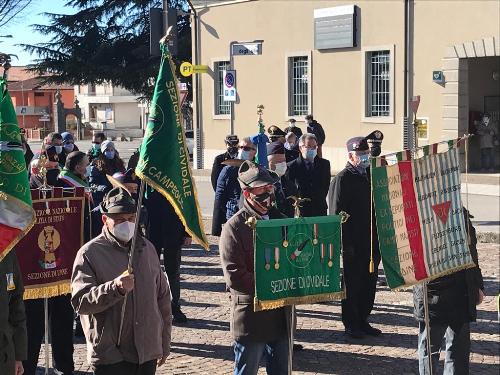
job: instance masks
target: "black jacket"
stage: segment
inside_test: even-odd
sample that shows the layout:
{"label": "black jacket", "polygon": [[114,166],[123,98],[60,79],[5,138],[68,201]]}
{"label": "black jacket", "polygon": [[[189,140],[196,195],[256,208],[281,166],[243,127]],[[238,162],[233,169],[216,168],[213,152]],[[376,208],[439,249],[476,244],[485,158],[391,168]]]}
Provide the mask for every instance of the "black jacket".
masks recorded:
{"label": "black jacket", "polygon": [[[464,208],[464,214],[468,229],[471,242],[469,248],[471,255],[476,267],[463,270],[428,282],[428,290],[429,312],[431,323],[450,324],[456,323],[457,324],[475,321],[477,316],[476,303],[478,300],[479,289],[484,290],[483,277],[478,263],[477,242],[476,232],[470,220],[466,215],[466,211]],[[424,321],[424,304],[423,285],[418,285],[414,287],[414,312],[415,316],[418,321]]]}
{"label": "black jacket", "polygon": [[332,182],[330,193],[330,214],[338,214],[343,211],[350,215],[346,223],[343,224],[342,229],[343,255],[345,260],[354,259],[359,259],[367,262],[370,258],[371,245],[370,240],[371,237],[370,228],[372,226],[373,232],[374,260],[377,265],[380,259],[376,229],[375,210],[372,211],[373,227],[370,219],[371,207],[371,190],[369,178],[369,174],[363,175],[353,166],[348,162],[346,167],[336,175]]}
{"label": "black jacket", "polygon": [[311,125],[310,123],[307,127],[307,132],[315,135],[317,139],[317,143],[320,147],[325,141],[325,137],[326,139],[325,133],[322,126],[316,120],[312,120]]}
{"label": "black jacket", "polygon": [[220,172],[221,172],[225,165],[221,163],[223,162],[234,158],[227,152],[225,152],[225,153],[217,155],[214,160],[211,175],[211,181],[214,192],[215,191],[217,187],[217,180],[219,176]]}
{"label": "black jacket", "polygon": [[300,156],[295,160],[287,164],[289,165],[285,176],[290,183],[290,195],[300,196],[302,198],[308,198],[312,201],[304,202],[301,210],[301,216],[307,217],[316,216],[322,216],[327,215],[327,206],[326,199],[330,183],[330,164],[328,160],[316,157],[312,167],[309,171],[306,166],[306,161]]}
{"label": "black jacket", "polygon": [[285,148],[285,154],[286,162],[288,163],[295,160],[299,157],[300,153],[299,148],[298,150],[298,145],[295,145],[289,149]]}
{"label": "black jacket", "polygon": [[148,227],[149,233],[148,239],[154,244],[158,252],[160,252],[161,248],[174,248],[182,245],[184,237],[190,237],[185,231],[184,226],[169,201],[156,191],[152,191],[151,193],[148,192],[145,202],[145,206],[147,210],[149,223]]}
{"label": "black jacket", "polygon": [[301,137],[303,133],[301,129],[297,126],[288,126],[288,127],[284,129],[284,132],[288,134],[290,132],[294,133],[296,135],[297,139]]}

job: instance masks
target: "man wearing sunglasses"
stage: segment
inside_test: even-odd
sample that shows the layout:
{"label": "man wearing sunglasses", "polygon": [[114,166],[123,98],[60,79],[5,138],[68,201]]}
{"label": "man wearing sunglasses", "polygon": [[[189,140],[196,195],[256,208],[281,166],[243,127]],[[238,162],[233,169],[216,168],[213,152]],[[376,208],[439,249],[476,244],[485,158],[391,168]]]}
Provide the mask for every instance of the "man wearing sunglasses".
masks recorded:
{"label": "man wearing sunglasses", "polygon": [[254,312],[253,304],[255,287],[254,270],[254,249],[253,230],[245,223],[250,217],[254,217],[258,220],[264,220],[284,217],[273,206],[275,198],[274,193],[274,185],[279,177],[275,174],[271,175],[266,169],[250,161],[245,161],[240,167],[238,173],[238,179],[244,198],[243,207],[227,222],[222,231],[220,242],[220,256],[226,285],[231,294],[231,331],[234,342],[235,363],[234,374],[257,374],[261,358],[265,356],[267,373],[274,375],[288,375],[288,365],[289,341],[286,322],[287,312],[284,308]]}
{"label": "man wearing sunglasses", "polygon": [[[246,137],[241,140],[238,146],[238,152],[237,157],[238,161],[232,161],[231,165],[227,164],[222,170],[218,178],[215,194],[214,209],[224,210],[226,220],[232,217],[239,209],[239,205],[241,193],[241,189],[237,179],[238,175],[238,168],[241,163],[246,160],[253,161],[257,152],[256,145],[252,143],[249,137]],[[212,235],[220,235],[223,222],[219,219],[215,226],[213,222]]]}

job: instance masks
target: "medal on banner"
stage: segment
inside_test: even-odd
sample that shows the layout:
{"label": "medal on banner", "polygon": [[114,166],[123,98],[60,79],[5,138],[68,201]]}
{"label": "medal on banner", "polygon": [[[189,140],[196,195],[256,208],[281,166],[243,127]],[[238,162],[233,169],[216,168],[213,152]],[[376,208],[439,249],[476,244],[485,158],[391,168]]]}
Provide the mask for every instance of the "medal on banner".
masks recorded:
{"label": "medal on banner", "polygon": [[312,241],[314,245],[317,245],[318,243],[318,224],[314,224],[313,227],[313,232],[314,238],[313,236],[313,241]]}
{"label": "medal on banner", "polygon": [[323,242],[320,247],[320,262],[323,263],[324,261],[326,249],[326,246]]}
{"label": "medal on banner", "polygon": [[330,267],[330,269],[333,265],[333,254],[334,248],[332,243],[330,243],[329,246],[329,256],[328,267]]}
{"label": "medal on banner", "polygon": [[279,251],[280,251],[279,247],[275,247],[274,252],[274,258],[275,262],[274,266],[275,270],[279,270],[280,266],[279,264],[280,258],[280,256]]}
{"label": "medal on banner", "polygon": [[283,245],[284,248],[287,248],[289,244],[288,239],[288,228],[289,227],[285,226],[283,227],[282,227]]}
{"label": "medal on banner", "polygon": [[269,271],[271,267],[270,265],[271,255],[271,251],[273,251],[269,248],[265,248],[265,268],[268,272]]}

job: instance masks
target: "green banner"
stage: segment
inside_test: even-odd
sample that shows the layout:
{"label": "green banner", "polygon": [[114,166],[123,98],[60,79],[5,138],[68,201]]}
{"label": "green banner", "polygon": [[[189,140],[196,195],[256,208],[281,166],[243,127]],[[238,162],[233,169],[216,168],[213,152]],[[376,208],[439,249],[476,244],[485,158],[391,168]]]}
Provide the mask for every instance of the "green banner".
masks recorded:
{"label": "green banner", "polygon": [[30,192],[28,177],[23,151],[19,127],[17,122],[16,113],[5,80],[0,78],[0,262],[33,226],[35,219]]}
{"label": "green banner", "polygon": [[182,124],[181,106],[178,93],[177,81],[173,74],[174,69],[172,65],[171,58],[167,48],[162,43],[162,60],[150,108],[149,118],[140,152],[140,157],[135,173],[148,184],[161,193],[171,204],[184,225],[186,231],[199,243],[208,250],[208,245],[203,226],[195,187],[193,183],[189,160],[189,156],[186,146],[184,131]]}
{"label": "green banner", "polygon": [[269,220],[257,220],[255,232],[255,271],[256,289],[254,307],[255,311],[278,308],[286,305],[307,304],[344,298],[344,293],[341,287],[340,265],[341,247],[341,217],[337,215],[330,216]]}

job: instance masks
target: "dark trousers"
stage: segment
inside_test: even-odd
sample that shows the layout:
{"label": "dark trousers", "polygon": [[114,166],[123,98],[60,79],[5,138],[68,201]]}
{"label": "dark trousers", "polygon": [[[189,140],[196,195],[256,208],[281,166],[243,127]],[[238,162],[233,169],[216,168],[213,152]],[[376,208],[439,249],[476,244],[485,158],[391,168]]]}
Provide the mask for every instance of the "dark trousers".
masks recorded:
{"label": "dark trousers", "polygon": [[369,263],[365,261],[361,261],[354,259],[344,259],[343,266],[343,279],[346,291],[346,298],[342,300],[342,320],[345,327],[352,329],[360,329],[367,321],[367,319],[373,308],[375,298],[377,278],[377,272],[369,273]]}
{"label": "dark trousers", "polygon": [[495,164],[494,162],[495,158],[494,157],[493,148],[481,148],[480,152],[481,160],[481,168],[486,169],[493,169]]}
{"label": "dark trousers", "polygon": [[172,297],[172,308],[173,314],[180,309],[180,275],[181,257],[182,245],[176,246],[170,246],[166,248],[163,248],[163,252],[164,266],[170,286],[171,293]]}
{"label": "dark trousers", "polygon": [[[441,323],[431,323],[430,333],[431,337],[431,346],[433,374],[437,374],[438,363],[444,335],[445,347],[445,357],[443,375],[464,375],[469,374],[470,336],[470,323],[466,323],[447,324]],[[427,347],[427,332],[424,322],[419,322],[418,350],[419,362],[419,371],[420,375],[425,375],[429,374]]]}
{"label": "dark trousers", "polygon": [[107,365],[100,365],[96,366],[94,371],[94,375],[154,375],[156,371],[156,361],[152,360],[139,365],[140,364],[136,364],[128,362],[120,362],[115,364]]}
{"label": "dark trousers", "polygon": [[[74,312],[70,302],[70,295],[62,295],[64,296],[53,297],[48,299],[49,317],[49,325],[52,348],[54,367],[64,375],[72,374],[74,370],[73,351],[73,334]],[[34,300],[26,300],[25,304],[28,341],[28,359],[23,361],[24,375],[35,375],[41,346],[44,336],[45,325],[44,324],[44,299],[36,299]]]}

